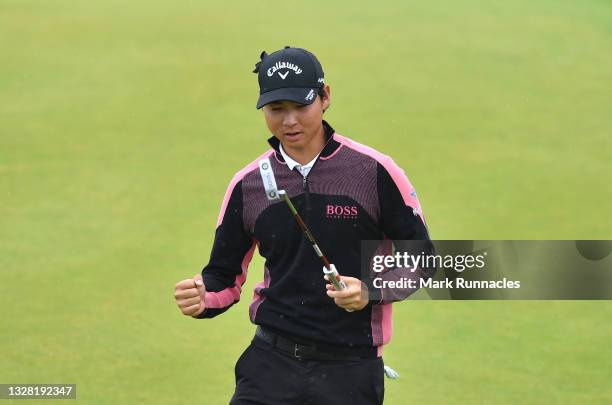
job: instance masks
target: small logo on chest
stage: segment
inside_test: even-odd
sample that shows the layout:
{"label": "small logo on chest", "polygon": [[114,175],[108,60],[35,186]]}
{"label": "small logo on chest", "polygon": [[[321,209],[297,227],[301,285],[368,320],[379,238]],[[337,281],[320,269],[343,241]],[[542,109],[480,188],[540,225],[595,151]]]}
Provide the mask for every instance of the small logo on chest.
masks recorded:
{"label": "small logo on chest", "polygon": [[326,207],[326,217],[330,219],[356,219],[358,216],[358,210],[357,206],[328,204]]}

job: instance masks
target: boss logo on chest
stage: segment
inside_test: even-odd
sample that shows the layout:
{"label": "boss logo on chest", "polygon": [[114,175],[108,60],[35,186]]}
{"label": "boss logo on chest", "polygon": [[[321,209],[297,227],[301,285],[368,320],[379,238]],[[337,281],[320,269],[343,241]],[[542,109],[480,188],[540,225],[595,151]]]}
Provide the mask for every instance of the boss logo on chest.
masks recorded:
{"label": "boss logo on chest", "polygon": [[330,219],[356,219],[358,216],[358,207],[350,205],[343,205],[328,204],[326,207],[326,217]]}

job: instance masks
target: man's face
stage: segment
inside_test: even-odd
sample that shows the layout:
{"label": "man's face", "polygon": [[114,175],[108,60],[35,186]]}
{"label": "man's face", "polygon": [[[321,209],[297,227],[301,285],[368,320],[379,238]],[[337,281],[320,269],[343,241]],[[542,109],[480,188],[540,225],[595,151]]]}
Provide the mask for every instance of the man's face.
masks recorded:
{"label": "man's face", "polygon": [[265,105],[263,109],[267,125],[272,134],[282,143],[284,148],[302,149],[310,145],[321,132],[323,110],[329,105],[328,90],[323,100],[319,95],[311,105],[304,105],[289,101],[279,101]]}

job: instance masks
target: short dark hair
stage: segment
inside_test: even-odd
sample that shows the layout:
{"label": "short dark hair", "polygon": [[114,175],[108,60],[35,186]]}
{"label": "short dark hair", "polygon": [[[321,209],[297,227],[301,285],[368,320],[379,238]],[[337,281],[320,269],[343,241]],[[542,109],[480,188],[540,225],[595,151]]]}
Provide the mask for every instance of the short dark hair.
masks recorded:
{"label": "short dark hair", "polygon": [[322,100],[323,98],[325,93],[324,92],[324,87],[320,87],[322,88],[319,88],[318,93],[317,93]]}
{"label": "short dark hair", "polygon": [[[325,94],[324,89],[324,87],[323,87],[319,88],[319,89],[317,93],[321,100],[322,102],[323,100],[323,98]],[[323,112],[324,114],[326,110],[323,110]]]}

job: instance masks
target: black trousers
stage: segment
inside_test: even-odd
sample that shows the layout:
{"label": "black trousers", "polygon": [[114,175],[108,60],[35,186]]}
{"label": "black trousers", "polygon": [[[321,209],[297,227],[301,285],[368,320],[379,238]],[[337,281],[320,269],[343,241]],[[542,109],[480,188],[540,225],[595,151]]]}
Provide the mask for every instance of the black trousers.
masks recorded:
{"label": "black trousers", "polygon": [[235,366],[236,386],[235,392],[230,401],[230,405],[323,405],[378,405],[383,403],[384,393],[384,374],[382,358],[354,360],[332,360],[327,361],[299,359],[282,352],[256,337],[239,358]]}

